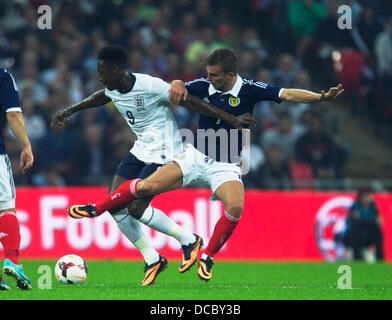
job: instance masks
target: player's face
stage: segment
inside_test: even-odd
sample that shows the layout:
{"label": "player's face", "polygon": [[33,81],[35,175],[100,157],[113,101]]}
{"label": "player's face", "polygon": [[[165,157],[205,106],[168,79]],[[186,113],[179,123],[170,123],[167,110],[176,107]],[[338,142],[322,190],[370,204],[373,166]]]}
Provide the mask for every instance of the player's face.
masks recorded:
{"label": "player's face", "polygon": [[99,81],[106,87],[110,90],[113,90],[117,88],[118,78],[116,74],[113,66],[106,63],[102,61],[98,61],[97,67],[97,71],[99,75]]}
{"label": "player's face", "polygon": [[225,91],[229,91],[231,88],[233,78],[236,75],[232,72],[224,73],[220,65],[212,65],[206,67],[207,75],[207,80],[213,85],[215,89],[225,92]]}

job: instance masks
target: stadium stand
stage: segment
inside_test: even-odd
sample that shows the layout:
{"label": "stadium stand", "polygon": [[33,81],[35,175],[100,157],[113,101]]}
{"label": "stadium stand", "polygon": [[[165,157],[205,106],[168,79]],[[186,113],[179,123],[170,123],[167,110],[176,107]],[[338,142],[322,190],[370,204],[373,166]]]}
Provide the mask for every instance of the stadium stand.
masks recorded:
{"label": "stadium stand", "polygon": [[[388,160],[379,166],[367,171],[368,164],[361,159],[359,150],[366,150],[366,138],[360,138],[374,132],[373,153],[368,155],[369,162],[391,144],[385,135],[391,132],[392,106],[389,97],[390,78],[380,70],[380,52],[384,45],[382,36],[392,33],[391,4],[379,6],[378,1],[350,1],[353,12],[353,30],[335,30],[346,42],[336,41],[327,34],[337,22],[336,10],[344,1],[334,0],[311,1],[295,0],[264,1],[256,0],[239,1],[207,0],[174,2],[147,0],[127,1],[22,0],[0,2],[0,65],[11,70],[17,81],[25,111],[27,128],[30,134],[36,158],[34,169],[27,175],[20,175],[15,171],[16,185],[23,186],[107,185],[118,163],[131,148],[133,140],[125,124],[111,105],[74,116],[66,129],[48,127],[54,112],[82,99],[101,87],[96,74],[96,54],[103,45],[110,43],[120,44],[128,50],[130,70],[158,76],[168,81],[178,78],[187,81],[205,75],[202,63],[204,57],[218,47],[232,48],[239,56],[241,76],[255,78],[275,85],[320,91],[341,82],[346,89],[346,94],[321,112],[326,124],[326,131],[333,132],[332,138],[342,151],[341,172],[328,180],[333,189],[355,188],[352,181],[377,178],[376,186],[379,190],[392,189],[392,170],[384,171],[392,166]],[[254,109],[260,125],[252,131],[261,138],[255,140],[260,154],[262,137],[277,127],[280,113],[289,112],[297,139],[308,131],[306,111],[319,106],[260,103]],[[301,179],[318,179],[302,164],[297,163],[294,152],[289,156],[293,182],[290,188],[302,188]],[[53,27],[50,31],[37,28],[37,8],[44,3],[51,6]],[[198,116],[180,107],[172,106],[180,127],[196,129]],[[307,26],[294,13],[303,6],[314,6],[317,17],[307,16]],[[18,161],[18,144],[11,139],[5,139],[10,141],[7,146],[13,165]],[[348,120],[340,132],[336,131],[336,120],[328,121],[331,112],[336,112],[339,118]],[[87,151],[89,156],[80,164],[81,152]],[[3,122],[2,129],[8,136],[10,132]],[[252,188],[264,188],[253,180]],[[319,188],[322,184],[312,182],[310,187]],[[239,17],[250,17],[245,23]],[[385,172],[381,179],[379,172]],[[355,131],[347,132],[348,127]]]}

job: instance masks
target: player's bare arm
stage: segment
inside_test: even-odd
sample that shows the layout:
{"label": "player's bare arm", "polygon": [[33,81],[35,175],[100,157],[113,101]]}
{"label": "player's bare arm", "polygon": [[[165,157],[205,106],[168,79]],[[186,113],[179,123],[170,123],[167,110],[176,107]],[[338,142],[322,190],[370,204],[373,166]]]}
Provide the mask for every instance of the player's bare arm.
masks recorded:
{"label": "player's bare arm", "polygon": [[80,102],[69,107],[56,113],[52,118],[50,126],[52,127],[56,124],[62,126],[67,124],[71,115],[79,111],[97,107],[105,105],[112,100],[105,95],[105,90],[103,89],[98,91],[97,91],[85,99]]}
{"label": "player's bare arm", "polygon": [[303,103],[308,103],[324,101],[329,101],[333,100],[342,93],[344,92],[344,89],[340,83],[337,87],[331,87],[326,93],[323,89],[320,93],[316,93],[311,91],[299,89],[283,89],[281,96],[280,95],[281,100],[290,102]]}
{"label": "player's bare arm", "polygon": [[213,105],[202,100],[194,96],[188,94],[183,82],[180,80],[175,80],[171,83],[171,87],[169,95],[170,100],[172,103],[180,105],[186,107],[191,110],[207,116],[215,118],[220,119],[241,130],[244,126],[256,126],[257,121],[251,114],[247,113],[239,116],[235,116],[228,113],[218,108]]}
{"label": "player's bare arm", "polygon": [[19,168],[23,174],[27,172],[32,166],[34,161],[34,158],[30,142],[28,136],[23,116],[21,112],[7,112],[6,114],[7,120],[12,131],[18,140],[21,145],[23,149],[20,156],[20,161]]}
{"label": "player's bare arm", "polygon": [[192,95],[188,95],[187,99],[180,102],[180,105],[186,107],[191,110],[210,117],[220,119],[237,128],[237,129],[241,129],[245,126],[256,126],[257,122],[253,116],[248,113],[240,116],[235,116],[224,111],[218,108],[213,105],[202,100]]}

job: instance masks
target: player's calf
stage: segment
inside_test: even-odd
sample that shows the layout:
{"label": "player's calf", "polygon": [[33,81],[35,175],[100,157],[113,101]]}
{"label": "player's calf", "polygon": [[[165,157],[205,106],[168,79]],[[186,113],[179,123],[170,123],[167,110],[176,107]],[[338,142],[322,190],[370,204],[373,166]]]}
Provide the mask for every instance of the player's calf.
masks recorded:
{"label": "player's calf", "polygon": [[205,252],[208,256],[213,257],[222,247],[227,241],[230,237],[238,224],[240,219],[236,218],[232,216],[226,211],[224,213],[215,225],[213,233],[210,239],[207,247]]}
{"label": "player's calf", "polygon": [[152,199],[152,197],[148,198],[135,199],[128,207],[128,211],[130,215],[134,218],[138,220],[143,216],[143,214],[148,207]]}

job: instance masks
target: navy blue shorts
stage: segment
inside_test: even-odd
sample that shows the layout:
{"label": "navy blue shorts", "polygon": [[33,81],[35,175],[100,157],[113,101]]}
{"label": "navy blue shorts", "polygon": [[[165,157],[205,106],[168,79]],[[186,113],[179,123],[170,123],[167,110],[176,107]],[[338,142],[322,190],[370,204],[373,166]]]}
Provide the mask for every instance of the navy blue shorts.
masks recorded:
{"label": "navy blue shorts", "polygon": [[120,176],[128,180],[138,178],[143,179],[149,176],[157,170],[163,164],[150,163],[148,164],[136,158],[133,154],[129,152],[126,158],[121,162],[117,168],[116,175]]}

